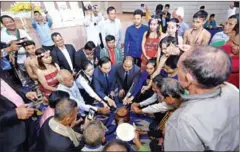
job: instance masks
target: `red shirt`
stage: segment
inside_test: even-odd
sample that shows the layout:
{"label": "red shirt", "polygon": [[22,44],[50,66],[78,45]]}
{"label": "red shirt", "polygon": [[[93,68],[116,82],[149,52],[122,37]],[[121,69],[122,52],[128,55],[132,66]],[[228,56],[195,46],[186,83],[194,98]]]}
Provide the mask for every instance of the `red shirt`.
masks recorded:
{"label": "red shirt", "polygon": [[112,49],[108,48],[108,51],[110,56],[109,56],[112,64],[114,64],[112,65],[116,64],[115,53],[114,49]]}

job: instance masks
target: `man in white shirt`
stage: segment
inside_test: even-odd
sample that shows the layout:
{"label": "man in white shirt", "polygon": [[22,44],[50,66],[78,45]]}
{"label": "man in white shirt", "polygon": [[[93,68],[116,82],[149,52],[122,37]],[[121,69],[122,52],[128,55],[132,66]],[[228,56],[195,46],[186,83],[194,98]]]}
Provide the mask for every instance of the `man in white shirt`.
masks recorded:
{"label": "man in white shirt", "polygon": [[98,12],[97,6],[95,5],[91,6],[90,4],[87,9],[85,17],[83,21],[83,23],[86,29],[87,35],[87,41],[93,41],[96,46],[99,45],[100,45],[100,39],[99,35],[100,31],[99,27],[99,23],[104,20],[104,17],[103,17],[101,12]]}
{"label": "man in white shirt", "polygon": [[114,7],[110,6],[107,10],[108,18],[109,19],[107,19],[101,23],[101,32],[104,46],[107,47],[106,45],[105,38],[108,35],[113,35],[115,38],[116,47],[121,48],[123,48],[123,43],[122,32],[121,21],[117,18],[116,17],[116,9]]}
{"label": "man in white shirt", "polygon": [[60,70],[57,76],[57,78],[60,83],[57,88],[57,90],[65,91],[65,92],[69,93],[71,99],[75,100],[77,102],[79,109],[80,112],[83,116],[84,114],[84,112],[88,112],[90,108],[94,109],[97,112],[104,114],[106,114],[110,112],[108,108],[95,107],[90,105],[85,104],[85,102],[82,97],[79,90],[77,85],[74,80],[72,74],[67,70],[64,69]]}
{"label": "man in white shirt", "polygon": [[[151,114],[160,112],[163,113],[169,110],[177,108],[182,102],[181,95],[184,94],[184,90],[180,85],[177,80],[169,78],[163,78],[159,75],[153,79],[152,87],[154,92],[153,96],[145,100],[140,103],[133,103],[131,107],[131,110],[136,113],[140,113],[142,114],[147,113]],[[145,107],[143,106],[148,106],[146,107],[140,110],[140,107]],[[157,101],[160,103],[153,104],[153,103]],[[152,104],[154,105],[149,105]]]}
{"label": "man in white shirt", "polygon": [[[16,25],[15,21],[12,17],[7,15],[2,15],[0,21],[4,26],[6,28],[2,28],[1,31],[1,42],[5,42],[7,44],[11,43],[21,38],[23,38],[25,39],[20,41],[28,40],[32,40],[32,39],[26,31],[22,29],[18,29]],[[6,58],[9,54],[9,58],[12,63],[15,67],[19,78],[23,86],[26,86],[29,82],[30,80],[26,72],[25,65],[24,67],[24,62],[26,58],[26,53],[25,49],[21,46],[18,51],[13,52],[9,52],[2,50],[3,56],[4,57]]]}

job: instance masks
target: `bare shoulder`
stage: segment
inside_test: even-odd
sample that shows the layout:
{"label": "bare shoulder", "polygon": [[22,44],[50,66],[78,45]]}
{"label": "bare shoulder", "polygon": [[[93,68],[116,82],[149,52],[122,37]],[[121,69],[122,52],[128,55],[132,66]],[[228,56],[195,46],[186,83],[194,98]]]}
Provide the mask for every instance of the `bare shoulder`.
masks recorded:
{"label": "bare shoulder", "polygon": [[188,34],[193,30],[191,28],[189,29],[187,29],[184,33],[184,34]]}
{"label": "bare shoulder", "polygon": [[204,30],[204,36],[209,36],[207,37],[211,36],[210,32],[205,29]]}

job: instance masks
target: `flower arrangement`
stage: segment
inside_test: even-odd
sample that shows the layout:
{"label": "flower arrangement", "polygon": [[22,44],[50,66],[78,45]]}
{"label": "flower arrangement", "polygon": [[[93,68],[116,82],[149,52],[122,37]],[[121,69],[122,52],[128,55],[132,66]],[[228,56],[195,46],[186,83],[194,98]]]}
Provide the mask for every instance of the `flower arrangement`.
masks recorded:
{"label": "flower arrangement", "polygon": [[[16,2],[15,4],[11,5],[9,9],[8,10],[8,11],[16,13],[24,12],[28,12],[32,10],[32,7],[30,3],[24,2]],[[33,10],[40,11],[40,6],[37,6],[33,8],[35,9]]]}

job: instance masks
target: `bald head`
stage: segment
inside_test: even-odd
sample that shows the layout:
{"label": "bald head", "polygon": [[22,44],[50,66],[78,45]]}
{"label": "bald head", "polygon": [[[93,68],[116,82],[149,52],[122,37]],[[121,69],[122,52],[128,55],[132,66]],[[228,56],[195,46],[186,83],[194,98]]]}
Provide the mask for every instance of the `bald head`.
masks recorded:
{"label": "bald head", "polygon": [[68,87],[72,87],[73,85],[73,81],[74,83],[73,79],[73,75],[69,71],[65,69],[61,69],[58,73],[57,78],[60,83]]}
{"label": "bald head", "polygon": [[109,142],[108,142],[102,151],[103,152],[108,152],[115,151],[120,152],[118,151],[125,152],[130,152],[130,148],[129,148],[128,144],[120,140],[116,139],[117,140],[113,140]]}
{"label": "bald head", "polygon": [[197,46],[195,47],[194,47],[190,50],[182,55],[179,60],[179,64],[181,64],[184,71],[189,72],[192,76],[199,86],[200,88],[204,88],[208,89],[213,88],[224,82],[227,79],[231,72],[232,67],[231,64],[231,60],[228,54],[227,54],[223,51],[220,49],[214,47],[208,46]]}
{"label": "bald head", "polygon": [[134,61],[133,57],[129,56],[125,56],[123,60],[123,67],[126,72],[132,69],[134,62]]}

